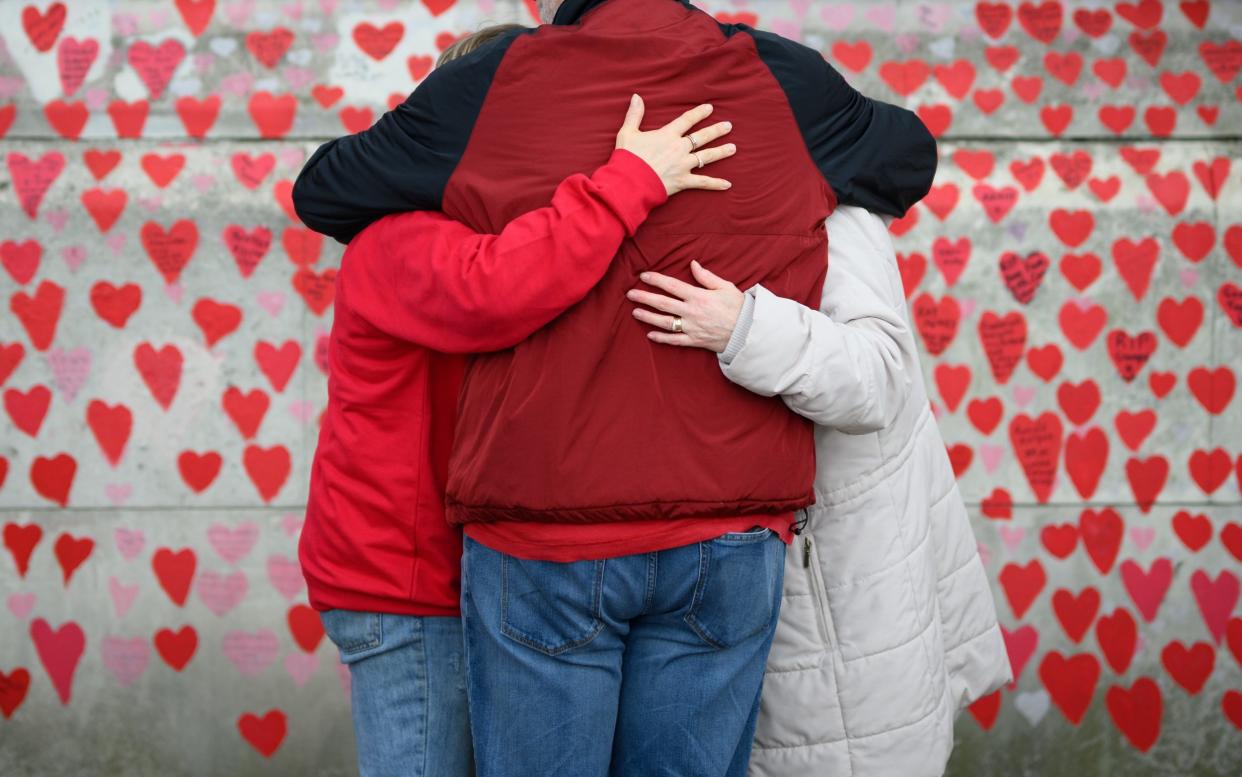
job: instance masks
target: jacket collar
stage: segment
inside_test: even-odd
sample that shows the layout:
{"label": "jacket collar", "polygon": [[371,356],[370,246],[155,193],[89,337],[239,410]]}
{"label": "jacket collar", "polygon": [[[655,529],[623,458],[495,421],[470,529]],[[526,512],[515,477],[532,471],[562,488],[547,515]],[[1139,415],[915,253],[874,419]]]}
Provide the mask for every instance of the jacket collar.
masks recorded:
{"label": "jacket collar", "polygon": [[565,0],[554,15],[553,25],[569,25],[577,23],[586,12],[608,0]]}

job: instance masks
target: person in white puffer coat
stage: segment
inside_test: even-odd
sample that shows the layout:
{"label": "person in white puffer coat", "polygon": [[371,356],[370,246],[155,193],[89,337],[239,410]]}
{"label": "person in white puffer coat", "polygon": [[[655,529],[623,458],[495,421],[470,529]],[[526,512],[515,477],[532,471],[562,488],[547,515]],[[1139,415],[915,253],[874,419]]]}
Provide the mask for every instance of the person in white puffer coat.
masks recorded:
{"label": "person in white puffer coat", "polygon": [[[708,291],[685,295],[679,335],[656,333],[653,341],[720,349],[721,332],[732,333],[719,358],[723,375],[738,385],[764,396],[780,396],[790,409],[816,423],[816,503],[798,516],[806,526],[788,551],[779,624],[768,662],[750,768],[752,777],[934,777],[943,774],[953,745],[953,722],[968,704],[1010,682],[1012,675],[989,584],[964,505],[927,395],[891,239],[882,219],[857,207],[840,207],[828,218],[829,266],[819,311],[755,286],[737,304],[737,288],[697,267],[694,274]],[[659,326],[658,317],[639,317]]]}

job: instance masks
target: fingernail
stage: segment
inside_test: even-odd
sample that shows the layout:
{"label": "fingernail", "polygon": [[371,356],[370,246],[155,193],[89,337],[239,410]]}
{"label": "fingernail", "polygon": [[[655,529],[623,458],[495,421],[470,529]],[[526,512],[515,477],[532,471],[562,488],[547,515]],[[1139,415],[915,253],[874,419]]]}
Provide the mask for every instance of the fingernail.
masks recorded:
{"label": "fingernail", "polygon": [[640,280],[644,282],[649,281],[651,277],[649,273],[644,272],[640,274]]}
{"label": "fingernail", "polygon": [[731,188],[732,184],[731,182],[726,181],[724,185],[724,188],[729,189],[727,188]]}
{"label": "fingernail", "polygon": [[733,126],[731,122],[726,121],[724,124],[726,130],[730,130],[734,127]]}

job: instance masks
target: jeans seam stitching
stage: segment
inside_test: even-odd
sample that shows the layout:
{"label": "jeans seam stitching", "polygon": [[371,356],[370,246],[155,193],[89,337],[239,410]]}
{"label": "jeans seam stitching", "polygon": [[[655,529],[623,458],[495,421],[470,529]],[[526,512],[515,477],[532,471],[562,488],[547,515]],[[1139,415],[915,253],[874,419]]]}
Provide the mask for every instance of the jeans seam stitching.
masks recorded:
{"label": "jeans seam stitching", "polygon": [[430,690],[428,686],[430,682],[431,670],[426,638],[425,622],[420,619],[417,623],[418,641],[420,651],[422,655],[423,673],[421,686],[423,690],[422,705],[423,709],[422,722],[422,760],[420,776],[427,777],[427,761],[430,750],[429,745],[430,721]]}
{"label": "jeans seam stitching", "polygon": [[710,646],[719,649],[725,649],[726,646],[713,636],[699,621],[694,614],[701,603],[704,591],[708,582],[710,566],[711,548],[709,543],[702,541],[699,545],[700,564],[699,577],[689,611],[683,619],[699,637]]}

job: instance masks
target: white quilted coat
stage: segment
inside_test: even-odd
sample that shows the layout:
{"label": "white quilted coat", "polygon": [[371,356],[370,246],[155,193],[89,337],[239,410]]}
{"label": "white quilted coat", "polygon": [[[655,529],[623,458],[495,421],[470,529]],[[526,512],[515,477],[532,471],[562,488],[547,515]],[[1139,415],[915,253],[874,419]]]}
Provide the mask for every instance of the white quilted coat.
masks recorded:
{"label": "white quilted coat", "polygon": [[750,772],[753,777],[914,777],[942,775],[953,744],[953,722],[964,706],[1010,681],[1011,672],[988,582],[937,424],[931,414],[891,241],[883,221],[864,210],[842,206],[828,219],[829,269],[820,312],[756,287],[752,324],[742,348],[721,368],[730,380],[756,393],[781,396],[790,408],[816,423],[817,458],[816,504],[808,509],[809,525],[788,552],[782,613],[768,665]]}

